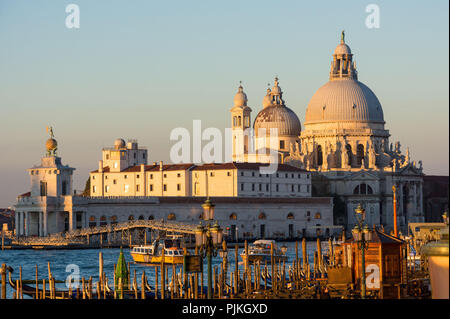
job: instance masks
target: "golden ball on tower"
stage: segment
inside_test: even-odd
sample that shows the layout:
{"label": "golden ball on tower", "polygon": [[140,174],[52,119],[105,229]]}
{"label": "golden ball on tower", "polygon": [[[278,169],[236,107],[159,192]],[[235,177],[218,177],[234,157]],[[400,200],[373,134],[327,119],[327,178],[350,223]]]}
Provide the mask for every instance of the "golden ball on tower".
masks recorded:
{"label": "golden ball on tower", "polygon": [[47,140],[45,146],[46,144],[46,148],[48,151],[52,151],[56,149],[57,147],[57,141],[55,139],[51,138]]}

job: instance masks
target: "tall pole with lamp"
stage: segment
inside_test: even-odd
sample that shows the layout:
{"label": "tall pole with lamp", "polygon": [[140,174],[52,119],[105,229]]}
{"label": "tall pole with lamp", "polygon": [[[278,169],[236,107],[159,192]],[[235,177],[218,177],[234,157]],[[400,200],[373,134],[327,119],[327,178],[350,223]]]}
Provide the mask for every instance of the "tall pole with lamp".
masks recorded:
{"label": "tall pole with lamp", "polygon": [[361,298],[364,299],[366,298],[366,277],[365,270],[366,272],[365,261],[365,250],[367,250],[369,246],[369,242],[372,238],[372,233],[369,228],[369,227],[365,222],[365,209],[362,208],[360,203],[355,210],[357,222],[357,225],[353,228],[352,232],[354,240],[357,244],[357,246],[361,251]]}
{"label": "tall pole with lamp", "polygon": [[214,220],[214,208],[215,206],[208,198],[202,206],[203,210],[203,219],[209,223],[205,226],[200,224],[197,228],[195,235],[196,241],[196,245],[199,249],[202,258],[207,258],[207,281],[208,283],[207,298],[210,299],[212,298],[212,256],[216,257],[218,249],[221,245],[223,240],[223,231],[218,225],[217,220],[212,227],[210,222]]}

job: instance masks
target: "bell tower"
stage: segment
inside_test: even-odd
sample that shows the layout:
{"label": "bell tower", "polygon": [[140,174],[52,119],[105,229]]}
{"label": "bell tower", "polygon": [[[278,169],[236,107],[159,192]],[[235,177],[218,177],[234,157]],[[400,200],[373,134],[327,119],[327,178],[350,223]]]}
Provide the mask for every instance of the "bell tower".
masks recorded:
{"label": "bell tower", "polygon": [[231,115],[232,141],[232,162],[241,162],[245,161],[245,156],[249,151],[249,142],[251,139],[251,108],[247,106],[247,97],[243,90],[242,84],[240,85],[236,94],[234,98],[234,106],[230,109]]}

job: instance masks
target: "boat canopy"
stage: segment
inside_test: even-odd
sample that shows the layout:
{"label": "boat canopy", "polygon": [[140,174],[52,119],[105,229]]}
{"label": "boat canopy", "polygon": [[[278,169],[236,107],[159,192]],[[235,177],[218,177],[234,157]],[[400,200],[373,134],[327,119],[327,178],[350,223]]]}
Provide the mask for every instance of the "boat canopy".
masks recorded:
{"label": "boat canopy", "polygon": [[254,243],[254,245],[266,245],[270,246],[273,242],[275,248],[276,244],[276,241],[274,240],[256,240]]}

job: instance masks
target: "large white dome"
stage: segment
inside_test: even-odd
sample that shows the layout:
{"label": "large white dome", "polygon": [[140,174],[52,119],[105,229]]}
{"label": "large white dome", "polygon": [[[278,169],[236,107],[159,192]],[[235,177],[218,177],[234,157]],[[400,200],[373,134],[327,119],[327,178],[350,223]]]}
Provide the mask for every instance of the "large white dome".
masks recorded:
{"label": "large white dome", "polygon": [[352,78],[345,78],[341,79],[335,79],[328,82],[317,90],[311,99],[306,110],[305,125],[308,124],[324,122],[353,121],[384,123],[383,111],[380,102],[372,90],[362,83]]}

